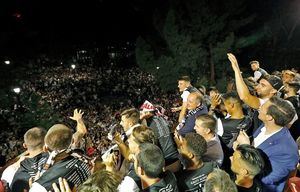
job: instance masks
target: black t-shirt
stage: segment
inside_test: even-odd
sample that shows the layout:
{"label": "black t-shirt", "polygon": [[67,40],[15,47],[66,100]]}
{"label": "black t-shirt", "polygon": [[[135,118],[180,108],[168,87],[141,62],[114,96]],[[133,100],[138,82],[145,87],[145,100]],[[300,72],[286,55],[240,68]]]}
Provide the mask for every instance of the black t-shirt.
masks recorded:
{"label": "black t-shirt", "polygon": [[183,170],[177,173],[176,174],[178,182],[178,187],[180,191],[181,192],[202,192],[203,190],[204,184],[206,180],[208,174],[212,172],[214,168],[217,168],[217,166],[216,162],[205,162],[202,167],[196,170]]}
{"label": "black t-shirt", "polygon": [[163,174],[163,178],[158,182],[154,184],[143,190],[143,192],[179,192],[177,185],[177,181],[175,176],[172,172],[168,171]]}
{"label": "black t-shirt", "polygon": [[58,183],[58,178],[60,177],[65,178],[68,182],[70,186],[70,188],[76,187],[76,188],[85,181],[86,181],[90,174],[90,171],[88,166],[89,165],[84,162],[72,156],[70,156],[56,163],[47,170],[36,182],[38,183],[48,190],[52,190],[52,183]]}
{"label": "black t-shirt", "polygon": [[147,119],[147,123],[150,128],[154,131],[155,135],[158,140],[158,145],[161,149],[164,155],[164,157],[166,161],[166,166],[171,164],[177,160],[178,160],[178,150],[173,138],[173,134],[171,133],[169,125],[167,121],[162,117],[158,116],[154,116],[151,118]]}
{"label": "black t-shirt", "polygon": [[292,96],[285,99],[289,101],[293,104],[293,105],[297,113],[298,117],[298,118],[293,124],[290,128],[289,130],[291,134],[294,139],[294,140],[298,140],[297,139],[300,135],[300,102],[299,97],[297,94],[296,96]]}
{"label": "black t-shirt", "polygon": [[221,135],[222,140],[228,147],[232,147],[233,146],[228,146],[233,143],[232,140],[236,138],[239,132],[240,131],[236,128],[244,121],[245,118],[239,119],[234,119],[229,118],[225,119],[221,119],[224,132],[222,136]]}
{"label": "black t-shirt", "polygon": [[35,176],[38,171],[43,167],[46,162],[49,155],[48,153],[41,153],[32,158],[27,158],[23,160],[20,164],[20,167],[15,174],[13,179],[12,182],[11,187],[12,191],[17,192],[23,192],[25,188],[26,189],[29,190],[29,186],[28,181],[30,178],[31,177]]}
{"label": "black t-shirt", "polygon": [[237,185],[238,192],[262,192],[263,190],[262,191],[262,186],[260,181],[256,179],[255,178],[252,186],[253,187],[247,188],[245,188]]}

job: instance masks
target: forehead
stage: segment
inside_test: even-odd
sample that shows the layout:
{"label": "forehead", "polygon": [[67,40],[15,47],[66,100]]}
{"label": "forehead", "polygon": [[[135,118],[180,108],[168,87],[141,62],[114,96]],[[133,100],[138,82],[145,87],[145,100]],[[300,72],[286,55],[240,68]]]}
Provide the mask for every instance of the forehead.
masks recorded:
{"label": "forehead", "polygon": [[181,84],[185,83],[187,81],[181,80],[179,80],[178,83]]}

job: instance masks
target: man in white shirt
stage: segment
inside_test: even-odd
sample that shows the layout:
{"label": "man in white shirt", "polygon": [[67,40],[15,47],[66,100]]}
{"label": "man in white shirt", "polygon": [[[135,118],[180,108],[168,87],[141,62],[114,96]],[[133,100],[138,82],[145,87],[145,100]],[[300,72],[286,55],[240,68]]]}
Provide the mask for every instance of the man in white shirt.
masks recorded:
{"label": "man in white shirt", "polygon": [[178,122],[181,123],[185,116],[187,111],[187,100],[190,93],[195,92],[199,92],[196,88],[191,85],[191,80],[189,76],[183,76],[178,79],[178,87],[180,92],[182,92],[181,96],[182,100],[182,106],[173,108],[171,109],[173,113],[174,112],[180,111],[179,118],[178,117]]}

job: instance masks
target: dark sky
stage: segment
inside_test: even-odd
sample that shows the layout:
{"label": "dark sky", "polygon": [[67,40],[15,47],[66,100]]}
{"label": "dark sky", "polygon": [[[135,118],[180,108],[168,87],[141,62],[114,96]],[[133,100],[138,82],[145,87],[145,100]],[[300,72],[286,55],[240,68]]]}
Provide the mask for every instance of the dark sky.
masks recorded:
{"label": "dark sky", "polygon": [[77,44],[95,42],[100,44],[121,41],[134,40],[137,36],[145,31],[145,24],[147,19],[151,17],[155,1],[131,0],[77,0],[73,1],[69,0],[1,0],[0,3],[0,48],[4,48],[12,49],[17,46],[22,47],[34,46],[36,44]]}

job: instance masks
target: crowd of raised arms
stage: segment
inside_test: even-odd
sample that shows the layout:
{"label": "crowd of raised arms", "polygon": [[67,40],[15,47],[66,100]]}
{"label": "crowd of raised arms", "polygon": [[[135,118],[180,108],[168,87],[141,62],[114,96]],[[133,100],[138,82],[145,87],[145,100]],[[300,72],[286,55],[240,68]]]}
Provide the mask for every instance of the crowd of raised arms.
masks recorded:
{"label": "crowd of raised arms", "polygon": [[[287,180],[292,176],[297,176],[297,167],[299,160],[298,148],[300,132],[300,103],[299,99],[300,87],[300,74],[294,69],[269,73],[260,66],[259,61],[250,61],[249,66],[253,71],[253,76],[244,79],[237,60],[233,54],[228,53],[228,58],[234,73],[234,81],[230,82],[226,92],[222,93],[216,88],[194,87],[189,76],[178,77],[178,88],[181,95],[163,93],[153,86],[154,77],[134,70],[119,71],[114,76],[114,70],[106,69],[100,75],[87,70],[79,75],[70,74],[70,78],[85,78],[92,79],[87,86],[70,85],[56,73],[45,83],[29,81],[23,85],[32,89],[42,96],[56,89],[75,89],[76,97],[71,99],[73,92],[64,92],[60,95],[55,94],[43,98],[50,102],[53,108],[64,107],[63,115],[77,123],[75,132],[66,124],[55,124],[47,130],[37,126],[26,131],[21,142],[12,135],[4,136],[11,139],[1,145],[2,155],[12,158],[20,151],[22,143],[25,151],[13,164],[5,167],[1,177],[0,192],[49,192],[69,192],[73,191],[86,192],[137,192],[142,191],[159,192],[283,192],[287,187]],[[131,99],[124,101],[115,100],[114,105],[100,105],[95,90],[98,86],[103,87],[110,83],[108,88],[115,95],[127,94]],[[129,107],[139,102],[139,108]],[[68,117],[71,107],[74,114]],[[93,84],[93,79],[98,79],[97,85]],[[10,149],[15,148],[13,155]],[[82,111],[86,108],[91,111]],[[116,115],[117,110],[122,111]]]}

